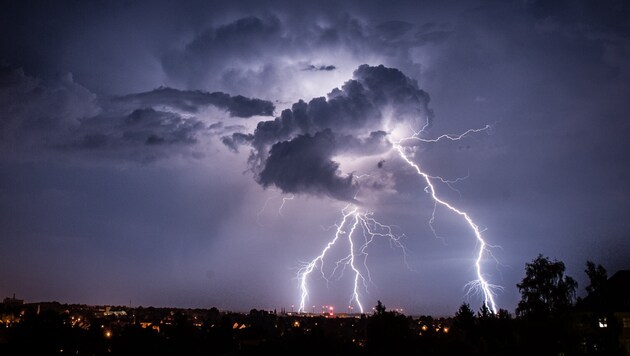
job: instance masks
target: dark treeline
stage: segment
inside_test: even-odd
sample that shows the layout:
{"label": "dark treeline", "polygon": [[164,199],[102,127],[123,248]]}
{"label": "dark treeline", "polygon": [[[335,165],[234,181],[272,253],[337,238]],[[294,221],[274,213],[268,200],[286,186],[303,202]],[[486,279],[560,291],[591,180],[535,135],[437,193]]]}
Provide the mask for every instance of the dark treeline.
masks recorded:
{"label": "dark treeline", "polygon": [[592,300],[607,282],[606,269],[588,261],[586,272],[590,280],[585,300],[576,298],[577,284],[573,278],[564,275],[564,264],[541,255],[526,265],[524,279],[516,285],[522,295],[514,316],[506,310],[500,310],[495,314],[485,304],[476,309],[464,302],[452,317],[435,319],[430,316],[413,317],[389,310],[378,300],[372,315],[345,316],[281,313],[253,309],[248,314],[221,312],[217,309],[133,308],[120,307],[103,309],[96,307],[45,303],[15,305],[8,297],[0,307],[0,355],[64,355],[238,355],[271,354],[332,355],[582,355],[625,355],[619,338],[623,328],[612,313],[593,307]]}

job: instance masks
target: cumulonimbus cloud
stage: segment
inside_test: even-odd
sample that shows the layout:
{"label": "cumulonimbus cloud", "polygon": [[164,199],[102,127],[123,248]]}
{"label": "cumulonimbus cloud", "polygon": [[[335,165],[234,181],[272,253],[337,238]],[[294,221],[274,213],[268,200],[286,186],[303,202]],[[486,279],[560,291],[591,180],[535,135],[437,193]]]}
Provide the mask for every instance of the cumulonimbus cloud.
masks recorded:
{"label": "cumulonimbus cloud", "polygon": [[238,133],[223,137],[223,143],[234,150],[243,145],[251,145],[249,164],[257,182],[264,187],[274,186],[287,193],[300,193],[326,196],[345,201],[353,201],[358,185],[352,173],[344,174],[339,169],[339,163],[334,161],[334,156],[344,154],[359,157],[383,153],[391,147],[386,136],[399,125],[418,127],[418,122],[425,122],[433,116],[428,104],[430,99],[428,94],[419,88],[417,82],[396,69],[382,66],[361,65],[354,73],[353,79],[349,80],[340,88],[335,88],[325,97],[314,98],[307,103],[301,100],[272,120],[260,121],[252,134]]}

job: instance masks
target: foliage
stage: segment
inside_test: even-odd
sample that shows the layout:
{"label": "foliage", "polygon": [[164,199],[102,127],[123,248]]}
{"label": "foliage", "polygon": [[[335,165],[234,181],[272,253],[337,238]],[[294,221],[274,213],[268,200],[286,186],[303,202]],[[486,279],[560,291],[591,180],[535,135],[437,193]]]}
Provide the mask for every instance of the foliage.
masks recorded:
{"label": "foliage", "polygon": [[386,308],[379,299],[377,302],[377,304],[375,307],[375,314],[379,315],[383,315],[385,312]]}
{"label": "foliage", "polygon": [[564,263],[556,260],[552,261],[541,254],[530,263],[526,263],[526,274],[522,281],[517,285],[522,297],[518,304],[516,311],[518,316],[527,317],[548,317],[561,312],[565,310],[572,305],[575,298],[575,292],[577,288],[577,283],[572,277],[564,275],[565,269]]}
{"label": "foliage", "polygon": [[373,354],[396,353],[402,353],[405,345],[411,336],[408,319],[403,315],[396,312],[387,312],[385,307],[379,299],[376,306],[374,315],[369,319],[367,327],[367,346],[369,353]]}
{"label": "foliage", "polygon": [[595,265],[595,263],[590,260],[586,262],[586,267],[585,272],[589,278],[590,284],[586,288],[586,290],[589,295],[594,291],[598,289],[607,279],[607,272],[605,268],[600,264]]}
{"label": "foliage", "polygon": [[494,315],[485,303],[483,303],[478,313],[477,314],[478,318],[483,319],[487,319],[493,317]]}
{"label": "foliage", "polygon": [[454,319],[453,323],[455,328],[465,331],[469,331],[473,329],[475,324],[475,314],[468,303],[462,303],[462,304],[456,313]]}

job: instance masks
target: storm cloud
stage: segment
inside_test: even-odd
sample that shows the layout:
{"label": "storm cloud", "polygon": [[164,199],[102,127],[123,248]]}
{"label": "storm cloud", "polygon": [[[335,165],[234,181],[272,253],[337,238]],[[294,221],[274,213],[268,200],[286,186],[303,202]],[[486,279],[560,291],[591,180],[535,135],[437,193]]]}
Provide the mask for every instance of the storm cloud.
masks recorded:
{"label": "storm cloud", "polygon": [[[374,24],[341,12],[337,17],[330,18],[325,21],[308,21],[304,22],[274,14],[259,16],[248,16],[217,24],[198,32],[183,46],[170,50],[161,57],[162,68],[172,82],[192,88],[219,87],[232,92],[237,90],[246,95],[264,96],[278,100],[299,99],[289,93],[304,95],[313,94],[318,85],[306,90],[295,81],[300,80],[312,83],[329,83],[332,78],[338,79],[340,75],[348,75],[367,58],[377,57],[378,61],[395,67],[417,70],[417,64],[413,54],[418,48],[443,42],[450,35],[450,30],[442,24],[432,23],[419,24],[403,21],[386,21]],[[335,53],[333,62],[322,62],[322,53]],[[287,81],[283,78],[294,78]]]}
{"label": "storm cloud", "polygon": [[200,137],[214,135],[240,129],[240,125],[225,125],[215,117],[203,120],[196,116],[204,109],[210,106],[226,111],[230,117],[248,118],[254,116],[273,116],[274,105],[268,101],[238,95],[234,96],[221,92],[190,91],[164,87],[150,91],[112,97],[100,97],[74,81],[72,75],[68,74],[47,82],[28,75],[20,68],[5,66],[0,68],[0,137],[3,137],[4,154],[20,151],[35,154],[42,151],[66,153],[80,152],[89,155],[97,155],[102,158],[148,162],[173,155],[184,155],[192,157],[204,156],[201,148],[196,147]]}
{"label": "storm cloud", "polygon": [[300,135],[291,140],[277,143],[272,146],[269,157],[266,161],[264,167],[256,179],[264,187],[274,185],[286,193],[304,193],[316,195],[327,195],[340,200],[349,201],[353,200],[355,185],[352,174],[342,177],[339,173],[339,164],[331,159],[336,150],[337,142],[330,128],[312,135]]}
{"label": "storm cloud", "polygon": [[249,162],[256,179],[263,187],[276,186],[284,192],[326,195],[339,200],[353,201],[358,185],[351,173],[344,173],[339,170],[339,164],[333,160],[333,156],[344,153],[354,156],[368,156],[382,153],[391,147],[386,138],[388,132],[399,126],[419,128],[430,123],[433,114],[428,105],[430,99],[428,94],[419,88],[417,82],[396,69],[383,66],[360,65],[354,73],[353,79],[349,80],[340,88],[335,88],[325,97],[314,98],[307,103],[301,100],[282,112],[280,116],[273,120],[259,122],[253,134],[236,133],[223,139],[224,144],[234,150],[240,145],[248,143],[253,147]]}
{"label": "storm cloud", "polygon": [[198,90],[192,91],[189,90],[185,91],[167,87],[162,87],[151,91],[127,95],[114,98],[113,101],[119,103],[129,103],[137,107],[150,107],[169,106],[183,111],[195,113],[201,109],[210,105],[229,111],[230,116],[248,118],[254,116],[269,116],[273,115],[275,107],[271,102],[265,100],[248,98],[240,95],[232,96],[226,93],[220,92],[216,92],[210,93]]}
{"label": "storm cloud", "polygon": [[0,66],[0,136],[7,149],[11,150],[16,145],[27,145],[35,143],[42,136],[58,133],[62,130],[78,126],[80,118],[97,115],[100,111],[96,95],[76,82],[70,74],[61,77],[51,83],[45,83],[39,79],[28,75],[20,68],[15,68],[7,66]]}

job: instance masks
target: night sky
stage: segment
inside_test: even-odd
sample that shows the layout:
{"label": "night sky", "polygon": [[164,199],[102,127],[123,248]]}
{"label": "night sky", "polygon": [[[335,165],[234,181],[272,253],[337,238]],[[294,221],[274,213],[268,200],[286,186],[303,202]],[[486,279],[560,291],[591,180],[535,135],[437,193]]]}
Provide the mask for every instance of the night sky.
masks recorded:
{"label": "night sky", "polygon": [[[523,277],[525,264],[540,254],[563,261],[584,296],[586,260],[602,264],[610,274],[630,267],[630,3],[626,1],[370,1],[273,1],[15,1],[2,4],[0,17],[0,297],[15,295],[29,302],[54,300],[67,303],[218,308],[239,311],[297,307],[299,301],[298,268],[318,255],[334,235],[344,207],[350,205],[391,227],[408,252],[380,238],[365,250],[372,281],[360,296],[368,310],[380,299],[389,309],[402,308],[409,314],[452,315],[465,300],[477,311],[482,295],[467,293],[466,284],[475,279],[476,239],[461,217],[440,206],[435,209],[423,179],[394,151],[392,143],[415,130],[423,140],[485,127],[456,141],[418,143],[406,148],[410,158],[431,176],[453,181],[450,186],[433,177],[437,194],[470,215],[491,247],[481,263],[488,282],[505,287],[495,293],[498,306],[513,312],[519,297],[516,285]],[[310,306],[332,305],[345,312],[352,293],[350,267],[327,283],[316,272],[310,279]],[[332,264],[346,252],[342,244],[330,255]]]}

